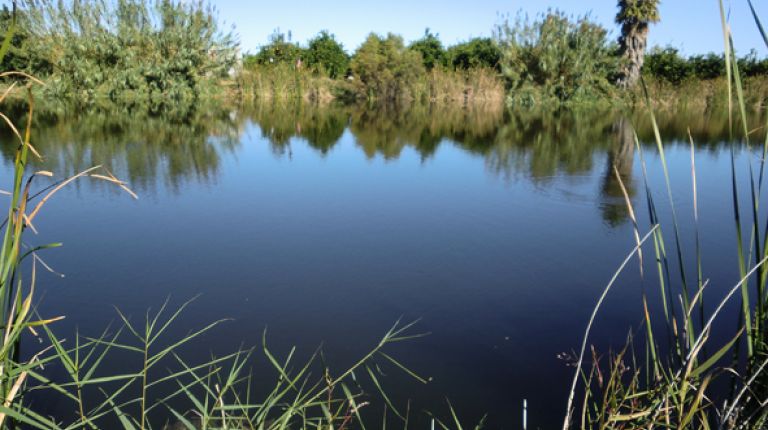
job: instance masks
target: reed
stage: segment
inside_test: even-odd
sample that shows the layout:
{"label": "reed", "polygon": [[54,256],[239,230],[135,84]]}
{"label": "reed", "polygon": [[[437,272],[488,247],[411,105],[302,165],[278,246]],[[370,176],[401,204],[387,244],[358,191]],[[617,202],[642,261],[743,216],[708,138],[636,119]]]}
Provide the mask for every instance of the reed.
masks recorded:
{"label": "reed", "polygon": [[333,80],[327,77],[307,70],[297,69],[294,65],[286,63],[279,63],[275,65],[255,65],[247,67],[238,73],[236,80],[241,100],[248,102],[258,101],[263,102],[296,100],[311,103],[326,104],[340,96],[343,89],[343,81]]}
{"label": "reed", "polygon": [[[9,79],[13,82],[0,97],[0,104],[14,91],[21,90],[27,93],[28,107],[25,124],[21,132],[7,116],[0,112],[0,118],[11,131],[17,141],[13,166],[11,189],[2,191],[9,199],[7,216],[2,222],[3,238],[0,250],[0,319],[3,323],[0,350],[0,428],[10,428],[12,423],[26,424],[41,417],[33,411],[23,408],[23,398],[30,381],[36,378],[37,371],[48,359],[53,346],[39,347],[30,358],[22,359],[19,345],[27,332],[38,337],[38,330],[48,330],[48,326],[64,317],[42,319],[36,316],[34,307],[37,267],[51,270],[39,255],[42,250],[59,247],[59,243],[30,246],[25,239],[27,230],[35,232],[34,221],[49,200],[61,190],[76,180],[88,177],[112,184],[135,196],[125,183],[114,177],[108,170],[98,166],[92,167],[71,176],[43,184],[41,188],[36,188],[43,179],[55,177],[51,171],[41,171],[27,172],[32,158],[42,159],[41,155],[33,145],[31,138],[35,106],[31,87],[44,84],[32,76],[18,72],[1,72],[0,79]],[[8,45],[4,44],[0,51],[0,62],[8,49]],[[7,30],[5,40],[9,40],[14,30],[13,25]]]}
{"label": "reed", "polygon": [[[164,336],[191,302],[184,303],[174,311],[169,311],[167,300],[157,312],[147,314],[145,319],[135,323],[118,311],[121,327],[93,338],[76,334],[73,346],[69,347],[49,329],[44,330],[54,351],[40,361],[47,365],[58,365],[65,369],[66,379],[54,381],[37,372],[30,390],[69,405],[74,414],[50,420],[23,408],[17,416],[32,428],[48,429],[115,428],[126,430],[149,429],[239,429],[334,428],[366,427],[364,410],[379,398],[396,419],[407,421],[407,412],[393,403],[384,392],[380,381],[382,368],[401,370],[421,382],[425,381],[386,352],[390,345],[423,336],[410,333],[414,324],[396,324],[353,365],[337,373],[321,364],[322,352],[318,348],[307,361],[300,361],[296,347],[280,358],[269,349],[265,330],[261,349],[264,358],[276,373],[274,384],[264,395],[256,394],[266,387],[257,385],[252,369],[256,348],[243,349],[199,363],[191,363],[183,358],[182,347],[225,322],[217,321],[201,327],[182,337],[169,339]],[[117,374],[104,373],[100,370],[110,360],[120,360],[122,371]],[[364,389],[364,379],[368,383],[377,397]]]}
{"label": "reed", "polygon": [[305,69],[298,69],[293,65],[286,63],[279,63],[274,65],[252,65],[238,73],[236,80],[241,99],[246,102],[275,102],[297,101],[325,106],[334,101],[349,104],[368,102],[379,104],[389,104],[406,102],[416,104],[452,104],[457,106],[472,105],[502,105],[505,95],[504,84],[494,69],[480,68],[450,70],[438,67],[428,72],[420,74],[407,85],[400,85],[401,89],[396,100],[383,101],[369,95],[367,89],[356,82],[354,77],[347,79],[332,79],[324,75]]}
{"label": "reed", "polygon": [[[761,207],[768,141],[768,133],[760,146],[754,146],[755,136],[747,121],[752,111],[733,45],[733,37],[721,2],[722,25],[724,34],[726,74],[722,96],[728,108],[732,144],[730,154],[734,228],[739,277],[724,293],[711,291],[701,256],[696,163],[693,148],[696,142],[690,134],[693,249],[684,247],[678,207],[672,193],[671,179],[652,99],[647,85],[643,84],[642,94],[661,166],[671,218],[661,219],[655,194],[650,186],[643,149],[635,133],[634,137],[644,181],[648,232],[641,234],[634,208],[617,171],[617,180],[621,185],[634,226],[635,248],[612,278],[591,317],[580,352],[574,363],[576,368],[563,428],[606,429],[647,428],[744,429],[763,428],[768,422],[766,361],[768,330],[768,292],[766,288],[768,253],[768,221]],[[642,277],[656,277],[663,312],[652,312],[647,296],[643,295],[644,318],[642,344],[631,334],[624,348],[605,357],[593,350],[588,354],[589,332],[604,298],[614,285],[614,281],[635,254],[639,260]],[[723,317],[723,309],[739,299],[740,320],[728,340],[716,345],[711,344],[713,328],[729,324]],[[745,166],[739,166],[738,150],[742,149],[737,139],[749,155]],[[753,8],[754,21],[765,37],[760,20]],[[642,250],[651,244],[650,258],[644,260]],[[743,172],[747,173],[747,184],[741,184],[738,179]]]}

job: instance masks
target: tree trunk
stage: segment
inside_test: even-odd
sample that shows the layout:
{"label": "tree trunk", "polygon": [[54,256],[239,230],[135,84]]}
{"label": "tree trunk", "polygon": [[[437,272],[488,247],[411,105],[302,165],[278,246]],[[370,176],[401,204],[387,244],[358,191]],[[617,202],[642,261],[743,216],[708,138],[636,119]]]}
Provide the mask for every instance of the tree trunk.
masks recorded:
{"label": "tree trunk", "polygon": [[619,79],[619,85],[624,88],[629,88],[634,86],[639,80],[642,67],[644,62],[644,58],[649,30],[648,24],[643,22],[638,22],[634,23],[628,23],[623,26],[620,40],[620,44],[623,55],[623,59],[624,63],[621,69],[621,75]]}

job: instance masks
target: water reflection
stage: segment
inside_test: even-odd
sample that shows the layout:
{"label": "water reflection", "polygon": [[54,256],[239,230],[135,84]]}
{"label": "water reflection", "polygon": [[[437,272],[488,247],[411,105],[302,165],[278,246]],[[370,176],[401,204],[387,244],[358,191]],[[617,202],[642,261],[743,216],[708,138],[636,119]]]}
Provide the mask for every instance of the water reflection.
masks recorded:
{"label": "water reflection", "polygon": [[[632,176],[635,148],[635,129],[644,146],[655,140],[648,114],[629,115],[607,111],[512,112],[501,109],[450,108],[443,106],[419,105],[406,108],[395,106],[379,109],[366,109],[336,106],[318,107],[298,103],[293,104],[264,104],[234,112],[214,112],[182,124],[149,118],[136,119],[124,116],[107,114],[70,117],[49,113],[40,114],[34,132],[34,142],[47,159],[38,165],[62,174],[75,172],[100,163],[129,180],[134,187],[146,193],[161,185],[177,192],[185,182],[209,183],[216,180],[224,154],[237,154],[247,131],[255,126],[274,154],[280,157],[292,157],[291,145],[308,145],[325,158],[344,141],[347,131],[355,146],[369,158],[398,159],[406,148],[414,150],[423,161],[433,157],[441,145],[454,145],[472,156],[483,157],[488,172],[507,180],[523,178],[545,188],[557,177],[603,174],[598,202],[604,221],[612,226],[620,225],[627,217],[622,190],[614,172],[618,171],[630,196],[636,194]],[[659,128],[666,143],[687,142],[689,130],[698,145],[712,148],[729,139],[729,116],[723,112],[677,112],[673,115],[659,115]],[[2,145],[2,155],[10,161],[13,145]],[[762,119],[753,117],[755,129],[762,124]],[[7,133],[4,141],[13,142]]]}
{"label": "water reflection", "polygon": [[[418,409],[443,410],[446,396],[478,418],[486,412],[500,420],[520,416],[508,406],[530,398],[531,418],[541,428],[553,427],[549,405],[559,404],[568,393],[535,387],[560,387],[571,371],[555,358],[582,335],[580,322],[633,242],[617,172],[640,208],[643,187],[632,125],[636,125],[652,177],[660,181],[652,130],[645,116],[606,112],[544,112],[438,108],[426,106],[377,110],[297,105],[259,105],[236,112],[215,112],[184,125],[107,115],[74,117],[50,114],[40,116],[33,141],[48,158],[40,165],[64,174],[101,162],[133,184],[144,198],[125,207],[105,193],[89,192],[101,183],[84,181],[82,196],[63,195],[56,199],[55,215],[42,221],[40,243],[67,242],[66,252],[51,254],[51,263],[68,277],[46,280],[51,311],[69,316],[59,331],[72,334],[76,325],[98,334],[113,316],[112,304],[139,316],[171,294],[182,300],[203,293],[206,297],[189,317],[196,326],[224,316],[238,321],[196,348],[200,356],[231,350],[232,344],[258,345],[262,328],[268,326],[287,350],[294,344],[310,354],[320,342],[339,353],[333,360],[357,359],[357,352],[397,318],[422,319],[431,336],[408,354],[408,365],[435,382],[412,393],[410,385],[388,383],[403,390],[393,395],[428,399]],[[730,168],[718,154],[697,159],[702,171],[701,202],[713,202],[703,210],[703,254],[715,262],[707,276],[728,286],[732,272],[717,252],[733,235],[721,222],[731,208],[722,202],[730,182],[715,180]],[[688,127],[704,153],[728,142],[728,116],[714,112],[657,116],[675,172],[688,176]],[[627,283],[613,292],[594,338],[598,346],[620,343],[639,319],[641,282],[627,277]],[[12,136],[3,136],[2,157],[7,165],[13,150]],[[691,195],[686,181],[672,181],[681,196]],[[477,381],[493,381],[477,390],[465,390]],[[750,128],[759,128],[764,120],[757,118]],[[563,270],[550,270],[554,260]]]}
{"label": "water reflection", "polygon": [[632,172],[636,143],[634,130],[629,119],[621,116],[614,124],[615,139],[609,150],[601,190],[601,212],[604,220],[611,226],[616,226],[624,222],[628,216],[628,208],[625,202],[624,192],[631,198],[636,194]]}
{"label": "water reflection", "polygon": [[[243,131],[244,119],[236,113],[219,112],[192,122],[170,124],[158,118],[143,118],[139,120],[125,116],[106,114],[91,114],[79,117],[63,117],[49,113],[38,114],[33,130],[32,141],[40,153],[44,155],[44,160],[34,160],[35,167],[54,171],[59,175],[70,175],[95,165],[102,165],[126,178],[136,189],[144,192],[151,191],[161,183],[173,190],[178,190],[183,183],[190,181],[207,183],[215,180],[222,156],[226,153],[236,151]],[[12,136],[3,129],[2,155],[7,160],[12,160],[14,149]],[[23,123],[23,114],[16,112],[17,123]]]}
{"label": "water reflection", "polygon": [[246,115],[251,122],[258,124],[261,131],[261,136],[269,142],[272,150],[276,155],[289,154],[291,139],[298,137],[303,139],[310,146],[318,150],[322,155],[326,155],[340,140],[348,124],[348,114],[345,110],[332,107],[324,108],[318,108],[299,103],[291,105],[265,103],[256,106],[248,110]]}

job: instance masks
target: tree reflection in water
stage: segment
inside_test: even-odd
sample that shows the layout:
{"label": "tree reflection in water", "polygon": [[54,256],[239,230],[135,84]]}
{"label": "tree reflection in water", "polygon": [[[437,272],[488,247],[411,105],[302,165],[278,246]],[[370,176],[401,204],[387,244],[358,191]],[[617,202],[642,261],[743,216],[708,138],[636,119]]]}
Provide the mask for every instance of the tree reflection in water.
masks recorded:
{"label": "tree reflection in water", "polygon": [[[129,180],[133,187],[146,194],[159,184],[177,192],[185,182],[208,183],[216,180],[225,154],[239,152],[245,130],[255,125],[275,155],[291,156],[291,145],[307,145],[327,158],[348,132],[357,148],[368,158],[398,159],[405,148],[413,149],[424,161],[433,157],[442,145],[452,145],[472,156],[482,157],[489,172],[506,180],[524,178],[543,188],[556,178],[594,174],[596,164],[604,164],[598,204],[606,224],[616,226],[626,221],[627,211],[620,186],[613,171],[617,169],[631,197],[636,193],[633,177],[636,131],[642,145],[652,150],[654,136],[647,115],[595,110],[571,111],[522,110],[508,111],[498,106],[453,107],[442,105],[425,105],[373,107],[327,106],[277,103],[257,105],[232,111],[211,111],[182,123],[165,121],[161,118],[136,118],[129,115],[107,113],[70,116],[49,112],[38,113],[32,141],[47,158],[33,167],[54,170],[59,174],[69,174],[100,163]],[[730,140],[727,112],[676,112],[658,115],[660,130],[666,144],[686,143],[689,129],[698,147],[714,148]],[[14,150],[11,137],[5,130],[1,150],[6,161],[10,160]],[[752,115],[754,129],[762,124],[762,119]]]}

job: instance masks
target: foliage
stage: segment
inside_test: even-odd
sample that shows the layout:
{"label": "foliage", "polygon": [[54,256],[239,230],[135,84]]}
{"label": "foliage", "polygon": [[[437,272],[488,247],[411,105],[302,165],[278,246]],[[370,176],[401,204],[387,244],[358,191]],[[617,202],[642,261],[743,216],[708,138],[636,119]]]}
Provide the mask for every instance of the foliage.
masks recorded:
{"label": "foliage", "polygon": [[444,64],[446,59],[446,52],[438,35],[431,33],[429,29],[426,29],[424,36],[420,39],[413,42],[409,45],[409,49],[413,50],[420,53],[426,70],[430,71],[436,67]]}
{"label": "foliage", "polygon": [[72,3],[49,0],[24,0],[21,7],[29,35],[25,49],[33,56],[46,59],[53,65],[49,74],[31,64],[24,71],[43,74],[47,82],[46,93],[60,100],[69,100],[84,107],[114,104],[129,110],[143,110],[154,114],[167,113],[182,118],[188,115],[201,101],[212,97],[217,84],[225,77],[235,62],[236,44],[232,34],[219,31],[214,9],[201,1],[181,2],[170,0],[122,0],[115,2],[84,0]]}
{"label": "foliage", "polygon": [[500,62],[502,57],[502,53],[497,43],[492,38],[473,38],[471,40],[449,47],[445,55],[447,66],[457,69],[486,68],[500,69]]}
{"label": "foliage", "polygon": [[351,67],[362,93],[370,100],[391,101],[409,97],[417,78],[425,72],[420,53],[406,49],[402,37],[390,33],[385,38],[375,34],[370,34],[366,40],[357,50],[352,61]]}
{"label": "foliage", "polygon": [[768,58],[758,59],[756,50],[752,50],[745,56],[737,59],[740,75],[745,77],[762,76],[768,75]]}
{"label": "foliage", "polygon": [[269,37],[269,42],[260,48],[257,54],[246,59],[244,64],[248,65],[259,64],[264,65],[286,63],[295,65],[298,60],[304,58],[304,50],[296,43],[292,42],[292,36],[290,32],[287,34],[283,33],[277,28]]}
{"label": "foliage", "polygon": [[[692,56],[688,58],[692,74],[697,78],[703,80],[708,80],[717,78],[723,76],[725,72],[725,60],[723,55],[718,55],[710,52],[709,54]],[[649,57],[647,61],[651,61]]]}
{"label": "foliage", "polygon": [[661,0],[619,0],[618,5],[619,11],[616,17],[616,22],[622,25],[629,23],[631,24],[643,22],[658,22],[660,18],[658,7]]}
{"label": "foliage", "polygon": [[510,104],[534,104],[551,101],[561,103],[580,102],[606,98],[612,94],[613,85],[610,78],[616,71],[615,47],[607,41],[607,30],[585,17],[580,17],[573,20],[560,11],[551,11],[532,22],[520,15],[514,25],[506,21],[497,28],[497,36],[502,52],[502,72],[508,87]]}
{"label": "foliage", "polygon": [[[687,80],[708,80],[725,77],[726,73],[726,62],[724,56],[712,53],[687,57],[683,57],[676,48],[671,47],[661,48],[656,47],[646,55],[645,64],[643,72],[646,76],[677,85]],[[768,59],[758,59],[756,51],[752,51],[746,55],[737,59],[740,76],[747,78],[764,76],[768,75]]]}
{"label": "foliage", "polygon": [[[27,21],[26,14],[18,13],[14,14],[5,4],[0,12],[0,29],[9,29],[13,26],[14,30],[10,39],[8,51],[0,64],[0,70],[11,71],[25,71],[34,73],[40,75],[48,75],[52,70],[53,66],[48,59],[35,54],[29,45],[30,40],[29,25]],[[0,34],[0,41],[4,42],[6,38]]]}
{"label": "foliage", "polygon": [[[691,76],[693,72],[692,64],[680,56],[677,49],[669,47],[664,49],[655,49],[645,56],[644,72],[652,76],[661,78],[673,84],[678,85]],[[711,72],[708,67],[712,64],[700,64],[706,72]]]}
{"label": "foliage", "polygon": [[336,41],[334,35],[325,30],[309,41],[306,51],[306,61],[308,66],[322,72],[332,79],[344,77],[348,71],[350,59],[348,54],[344,50],[343,45]]}

